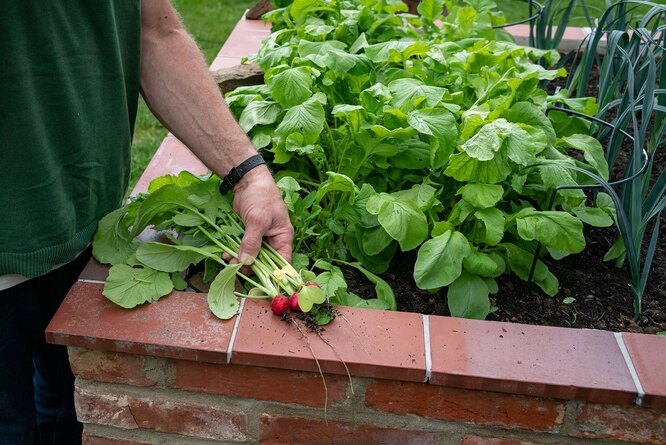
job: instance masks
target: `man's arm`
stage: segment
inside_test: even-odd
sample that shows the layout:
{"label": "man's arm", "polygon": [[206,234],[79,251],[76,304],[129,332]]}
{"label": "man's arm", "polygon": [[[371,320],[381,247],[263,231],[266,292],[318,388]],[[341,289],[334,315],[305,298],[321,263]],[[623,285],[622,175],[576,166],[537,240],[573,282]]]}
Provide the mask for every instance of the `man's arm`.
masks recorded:
{"label": "man's arm", "polygon": [[[156,117],[210,169],[221,177],[225,176],[231,169],[257,152],[232,115],[210,73],[196,44],[183,27],[176,12],[168,0],[142,0],[142,32],[141,85],[142,93],[149,107]],[[256,257],[263,237],[289,261],[291,257],[293,231],[285,205],[269,171],[264,164],[248,172],[234,188],[234,208],[247,226],[240,248],[240,260],[245,263],[248,256]]]}

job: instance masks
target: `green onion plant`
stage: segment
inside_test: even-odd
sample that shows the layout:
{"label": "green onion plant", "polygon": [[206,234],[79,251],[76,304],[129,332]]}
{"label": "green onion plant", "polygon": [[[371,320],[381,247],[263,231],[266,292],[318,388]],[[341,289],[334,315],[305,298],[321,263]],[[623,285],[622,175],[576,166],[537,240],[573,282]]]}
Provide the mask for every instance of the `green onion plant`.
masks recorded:
{"label": "green onion plant", "polygon": [[[595,117],[611,124],[607,126],[591,125],[589,132],[605,144],[607,161],[611,172],[616,171],[617,195],[609,194],[615,202],[616,218],[621,235],[605,256],[604,260],[616,260],[619,265],[627,263],[630,272],[635,313],[639,314],[657,244],[659,240],[660,216],[666,204],[666,171],[655,171],[654,161],[666,138],[666,66],[663,61],[666,38],[666,6],[644,1],[622,0],[611,5],[599,18],[592,33],[584,44],[582,55],[569,80],[568,89],[574,96],[583,97],[595,64],[599,73],[597,101],[599,109]],[[621,151],[629,149],[628,156],[620,156]]]}

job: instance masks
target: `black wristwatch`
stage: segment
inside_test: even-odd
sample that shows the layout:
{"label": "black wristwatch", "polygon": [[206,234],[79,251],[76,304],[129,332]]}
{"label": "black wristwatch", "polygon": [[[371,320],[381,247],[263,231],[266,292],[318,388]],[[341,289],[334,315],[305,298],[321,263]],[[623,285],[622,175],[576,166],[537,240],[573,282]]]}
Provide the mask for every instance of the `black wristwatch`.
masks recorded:
{"label": "black wristwatch", "polygon": [[232,168],[227,175],[223,178],[219,189],[222,194],[226,194],[228,192],[239,182],[242,177],[254,168],[265,163],[265,161],[261,155],[257,154],[257,155],[252,156],[241,163],[237,166]]}

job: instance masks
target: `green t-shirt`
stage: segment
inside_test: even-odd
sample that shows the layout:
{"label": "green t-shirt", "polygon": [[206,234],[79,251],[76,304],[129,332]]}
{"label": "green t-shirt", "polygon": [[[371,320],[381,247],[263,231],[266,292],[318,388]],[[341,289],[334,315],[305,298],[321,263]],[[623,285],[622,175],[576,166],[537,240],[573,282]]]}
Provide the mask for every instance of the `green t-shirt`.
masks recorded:
{"label": "green t-shirt", "polygon": [[99,219],[119,206],[127,189],[130,165],[130,150],[139,92],[140,58],[140,0],[0,0],[0,165],[0,274],[19,274],[30,278],[48,272],[54,265],[70,261],[89,244]]}

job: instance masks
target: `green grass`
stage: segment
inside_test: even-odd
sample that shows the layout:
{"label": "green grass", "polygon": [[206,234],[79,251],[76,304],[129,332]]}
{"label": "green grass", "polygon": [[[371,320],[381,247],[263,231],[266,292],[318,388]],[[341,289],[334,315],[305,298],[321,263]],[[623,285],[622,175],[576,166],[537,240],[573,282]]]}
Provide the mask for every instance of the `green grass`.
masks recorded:
{"label": "green grass", "polygon": [[[172,0],[172,2],[181,15],[182,21],[199,46],[207,63],[210,64],[244,12],[255,4],[255,0]],[[141,98],[139,106],[132,149],[132,167],[130,181],[130,189],[132,188],[168,132],[151,113],[143,100]]]}
{"label": "green grass", "polygon": [[[181,15],[183,22],[198,44],[204,55],[206,62],[210,64],[237,22],[245,11],[255,4],[256,0],[173,0],[173,3]],[[134,185],[157,149],[167,132],[161,124],[152,116],[145,103],[141,100],[139,106],[133,145],[132,164],[132,169],[130,181],[130,189]],[[498,3],[510,22],[516,21],[527,17],[528,13],[526,0],[505,0]],[[586,0],[592,14],[605,8],[605,0]],[[572,15],[578,17],[571,21],[574,26],[585,26],[586,22],[582,18],[582,13],[580,9]],[[660,3],[665,0],[656,0]]]}

